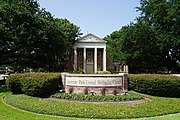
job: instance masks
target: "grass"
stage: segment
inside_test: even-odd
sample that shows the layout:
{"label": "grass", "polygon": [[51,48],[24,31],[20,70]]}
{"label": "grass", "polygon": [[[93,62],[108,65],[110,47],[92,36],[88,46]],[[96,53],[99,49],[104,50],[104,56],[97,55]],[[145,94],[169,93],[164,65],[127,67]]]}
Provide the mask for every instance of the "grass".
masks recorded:
{"label": "grass", "polygon": [[47,100],[39,98],[32,97],[24,95],[15,95],[9,94],[5,97],[5,101],[9,104],[18,108],[29,111],[39,113],[45,114],[62,116],[69,117],[88,118],[115,119],[139,118],[144,117],[148,117],[165,115],[169,114],[178,113],[180,112],[180,106],[179,108],[180,103],[180,99],[178,98],[170,98],[156,97],[145,95],[145,96],[150,98],[152,101],[137,105],[133,106],[115,103],[98,104],[94,103],[81,103],[73,102],[57,101]]}
{"label": "grass", "polygon": [[120,95],[98,95],[82,94],[73,94],[61,93],[57,93],[53,95],[52,96],[56,98],[63,99],[73,100],[88,101],[98,101],[96,102],[101,101],[121,101],[134,100],[143,99],[143,96],[132,91],[129,91],[128,94]]}
{"label": "grass", "polygon": [[[56,116],[52,116],[40,114],[32,113],[33,112],[28,112],[14,108],[8,105],[3,102],[3,97],[8,94],[10,93],[4,88],[0,87],[0,119],[3,120],[84,120],[84,118],[80,119],[82,118],[75,118]],[[134,119],[130,119],[133,120],[179,120],[180,116],[180,113],[176,114],[173,114],[161,116],[153,117],[144,118]],[[128,120],[127,118],[126,120]]]}
{"label": "grass", "polygon": [[74,118],[59,117],[55,116],[53,116],[45,115],[32,113],[30,112],[23,111],[15,108],[13,108],[10,106],[9,106],[3,102],[3,96],[7,95],[8,94],[10,93],[4,88],[0,87],[0,120],[78,120]]}

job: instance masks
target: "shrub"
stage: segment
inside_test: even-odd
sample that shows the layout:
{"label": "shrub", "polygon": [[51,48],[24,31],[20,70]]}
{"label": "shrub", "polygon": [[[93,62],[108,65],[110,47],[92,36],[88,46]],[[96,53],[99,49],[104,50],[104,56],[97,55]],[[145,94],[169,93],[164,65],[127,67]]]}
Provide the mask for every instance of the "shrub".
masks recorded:
{"label": "shrub", "polygon": [[97,71],[96,74],[111,74],[111,72],[109,71]]}
{"label": "shrub", "polygon": [[6,72],[6,70],[0,70],[0,74],[5,74]]}
{"label": "shrub", "polygon": [[153,95],[167,97],[180,97],[180,78],[175,76],[164,75],[150,74],[140,74],[134,75],[136,74],[131,74],[127,77],[129,77],[129,88],[130,90],[134,90],[143,93]]}
{"label": "shrub", "polygon": [[86,101],[110,101],[108,102],[115,101],[120,101],[133,100],[142,99],[145,97],[139,94],[134,93],[136,92],[130,91],[129,90],[128,94],[121,95],[111,96],[113,95],[108,95],[104,96],[98,95],[82,94],[73,94],[61,93],[57,93],[51,96],[53,97],[61,99],[75,100]]}
{"label": "shrub", "polygon": [[48,70],[44,68],[39,68],[37,72],[47,72]]}
{"label": "shrub", "polygon": [[0,80],[0,86],[3,85],[5,85],[5,80]]}
{"label": "shrub", "polygon": [[60,74],[56,73],[32,73],[34,74],[29,73],[27,74],[18,74],[10,75],[7,80],[6,83],[10,91],[12,91],[14,93],[23,93],[27,95],[41,97],[45,97],[50,95],[58,89],[60,77]]}
{"label": "shrub", "polygon": [[75,70],[72,71],[70,70],[65,71],[72,74],[83,74],[83,71],[79,71]]}
{"label": "shrub", "polygon": [[13,93],[16,94],[21,94],[22,92],[21,88],[23,87],[21,85],[22,75],[18,74],[14,75],[12,75],[8,76],[8,77],[6,81],[7,88]]}

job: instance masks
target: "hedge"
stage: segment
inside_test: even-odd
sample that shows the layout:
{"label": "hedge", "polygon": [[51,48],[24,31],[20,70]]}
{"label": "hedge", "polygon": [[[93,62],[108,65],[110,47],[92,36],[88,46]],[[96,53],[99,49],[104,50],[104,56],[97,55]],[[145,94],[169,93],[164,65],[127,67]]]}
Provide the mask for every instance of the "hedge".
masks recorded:
{"label": "hedge", "polygon": [[0,74],[5,74],[6,72],[6,70],[0,70]]}
{"label": "hedge", "polygon": [[50,95],[54,92],[58,90],[59,83],[60,78],[60,74],[58,73],[27,73],[25,74],[16,74],[10,75],[7,79],[6,83],[8,88],[12,93],[19,94],[23,93],[27,95],[38,97],[46,97]]}
{"label": "hedge", "polygon": [[129,80],[129,89],[131,90],[135,90],[135,91],[143,93],[157,96],[168,97],[180,97],[180,77],[173,76],[167,75],[149,74],[130,74],[129,76],[128,74]]}
{"label": "hedge", "polygon": [[109,71],[97,71],[96,74],[111,74],[111,72]]}

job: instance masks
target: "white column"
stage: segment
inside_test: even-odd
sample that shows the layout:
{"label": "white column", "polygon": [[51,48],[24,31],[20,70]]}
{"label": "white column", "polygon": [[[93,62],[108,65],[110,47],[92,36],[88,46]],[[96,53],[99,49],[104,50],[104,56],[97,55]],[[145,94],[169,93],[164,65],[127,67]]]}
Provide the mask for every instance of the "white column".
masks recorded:
{"label": "white column", "polygon": [[86,48],[82,48],[84,49],[83,56],[84,60],[83,58],[83,72],[86,73]]}
{"label": "white column", "polygon": [[94,48],[94,73],[98,72],[97,71],[97,48]]}
{"label": "white column", "polygon": [[106,71],[106,47],[104,47],[103,52],[103,71]]}
{"label": "white column", "polygon": [[123,68],[124,66],[123,70],[125,71],[123,71],[125,74],[126,70],[126,67],[124,63]]}
{"label": "white column", "polygon": [[125,65],[125,73],[128,73],[128,65]]}
{"label": "white column", "polygon": [[77,68],[77,48],[75,46],[74,51],[74,69],[76,72]]}

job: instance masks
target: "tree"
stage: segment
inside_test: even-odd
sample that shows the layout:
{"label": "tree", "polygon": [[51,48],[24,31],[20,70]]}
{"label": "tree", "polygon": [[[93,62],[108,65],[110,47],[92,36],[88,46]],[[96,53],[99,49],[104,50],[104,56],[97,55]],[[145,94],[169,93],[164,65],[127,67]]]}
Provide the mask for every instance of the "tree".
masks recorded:
{"label": "tree", "polygon": [[65,67],[66,66],[65,63],[67,63],[67,61],[69,61],[72,57],[73,47],[75,44],[80,35],[82,35],[82,33],[80,33],[80,28],[75,25],[67,20],[68,19],[62,19],[56,18],[55,21],[56,22],[56,26],[58,26],[61,30],[63,34],[65,39],[64,39],[63,43],[64,41],[64,46],[65,50],[63,54],[62,53],[63,59],[64,60],[62,60],[64,64],[62,65],[60,65]]}
{"label": "tree", "polygon": [[178,0],[141,0],[140,2],[141,6],[136,8],[141,12],[141,16],[138,19],[145,22],[154,29],[157,33],[159,44],[162,46],[160,46],[162,54],[162,59],[164,63],[164,67],[168,68],[170,70],[176,71],[180,71],[180,69],[178,65],[178,63],[180,60],[180,26],[179,28],[180,22],[180,1]]}
{"label": "tree", "polygon": [[132,73],[151,72],[157,72],[157,68],[161,65],[159,59],[160,61],[159,51],[159,47],[157,41],[158,43],[156,36],[156,32],[150,27],[147,24],[138,22],[139,23],[134,24],[132,23],[129,25],[123,27],[118,31],[113,32],[110,36],[108,36],[105,38],[108,42],[110,52],[112,57],[117,61],[122,64],[126,64],[129,65],[130,71],[128,72]]}
{"label": "tree", "polygon": [[31,65],[36,65],[31,67],[35,68],[38,64],[39,67],[47,68],[49,72],[50,71],[61,71],[65,68],[63,68],[64,64],[66,61],[67,56],[69,52],[72,48],[75,43],[77,38],[80,34],[79,27],[71,23],[66,19],[52,18],[49,13],[49,17],[53,19],[52,20],[46,19],[48,24],[46,24],[48,27],[43,26],[43,30],[45,30],[45,39],[38,44],[33,53],[31,53],[30,57],[31,58],[27,60],[34,61],[34,64],[31,63]]}
{"label": "tree", "polygon": [[0,3],[0,51],[0,55],[1,57],[0,61],[0,65],[5,64],[9,64],[21,61],[26,54],[32,50],[32,44],[36,44],[33,42],[36,42],[40,37],[38,30],[39,24],[37,18],[36,20],[36,15],[39,10],[37,2],[36,2],[32,0],[1,0]]}
{"label": "tree", "polygon": [[[48,70],[49,71],[58,71],[59,69],[58,67],[60,66],[59,59],[60,61],[63,57],[62,56],[63,52],[65,52],[64,42],[65,38],[61,30],[61,29],[58,28],[52,15],[48,12],[43,9],[38,14],[38,18],[40,22],[39,31],[41,34],[41,38],[40,38],[33,44],[33,48],[32,52],[29,52],[26,59],[22,59],[24,60],[19,64],[26,66],[28,65],[29,66],[32,68],[44,68]],[[28,63],[30,64],[27,64]]]}
{"label": "tree", "polygon": [[179,67],[180,57],[180,27],[179,29],[180,21],[180,0],[141,0],[140,2],[141,6],[136,9],[141,12],[141,16],[137,17],[136,23],[128,25],[124,27],[118,31],[113,32],[111,35],[106,38],[108,41],[111,53],[114,59],[122,63],[128,64],[130,68],[130,72],[156,72],[164,68],[170,71],[180,71],[180,65]]}
{"label": "tree", "polygon": [[72,47],[80,33],[79,27],[69,22],[68,20],[55,18],[49,12],[44,9],[40,9],[38,4],[36,0],[2,0],[0,6],[0,16],[2,16],[0,19],[0,54],[1,58],[0,61],[0,65],[4,64],[8,64],[17,66],[21,66],[33,68],[44,68],[50,71],[59,71],[63,68],[61,66],[65,59],[70,47]]}

